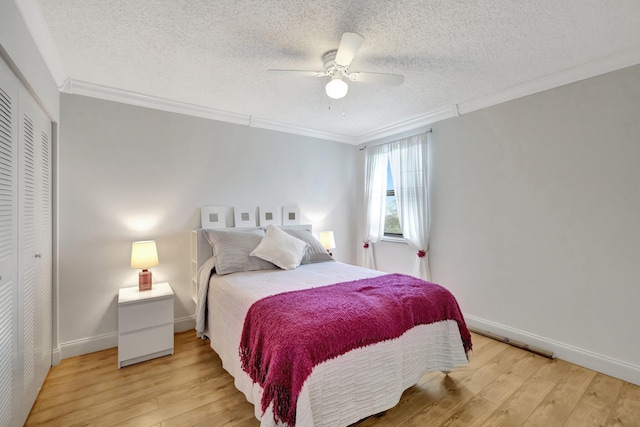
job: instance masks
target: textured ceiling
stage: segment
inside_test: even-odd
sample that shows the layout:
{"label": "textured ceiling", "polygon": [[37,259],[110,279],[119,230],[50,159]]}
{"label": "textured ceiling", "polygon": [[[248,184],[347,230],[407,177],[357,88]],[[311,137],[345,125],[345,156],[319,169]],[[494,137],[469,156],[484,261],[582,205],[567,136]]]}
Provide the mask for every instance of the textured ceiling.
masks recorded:
{"label": "textured ceiling", "polygon": [[[640,47],[640,0],[548,0],[526,1],[500,0],[428,1],[284,0],[38,0],[66,75],[72,79],[345,136],[355,137],[444,107],[481,97],[565,70]],[[357,32],[366,38],[350,70],[404,74],[405,82],[398,88],[351,82],[347,97],[330,101],[324,92],[325,78],[291,78],[265,74],[267,68],[322,70],[322,54],[337,47],[343,32]]]}

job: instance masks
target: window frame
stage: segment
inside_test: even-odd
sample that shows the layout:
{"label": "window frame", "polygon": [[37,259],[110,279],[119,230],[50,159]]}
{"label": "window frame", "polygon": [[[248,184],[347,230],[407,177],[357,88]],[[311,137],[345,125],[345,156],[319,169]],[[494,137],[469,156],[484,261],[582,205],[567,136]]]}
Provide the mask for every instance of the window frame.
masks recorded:
{"label": "window frame", "polygon": [[[385,223],[384,227],[383,240],[396,241],[404,241],[403,233],[391,233],[386,231],[386,214],[385,216]],[[395,191],[392,187],[392,189],[387,189],[386,197],[392,196],[395,198]],[[390,164],[388,162],[388,170],[387,172],[391,177],[393,183],[393,176],[391,172]],[[386,210],[386,198],[385,199],[385,212]]]}

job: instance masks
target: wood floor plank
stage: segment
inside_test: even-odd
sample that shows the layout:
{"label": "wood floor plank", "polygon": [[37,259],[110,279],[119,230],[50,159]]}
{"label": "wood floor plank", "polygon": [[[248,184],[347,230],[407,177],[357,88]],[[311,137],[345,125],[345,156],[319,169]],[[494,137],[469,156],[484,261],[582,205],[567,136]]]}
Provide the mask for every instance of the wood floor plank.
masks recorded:
{"label": "wood floor plank", "polygon": [[71,425],[74,427],[82,427],[93,426],[98,427],[102,426],[109,427],[122,425],[130,419],[150,413],[158,408],[156,400],[152,398],[142,401],[138,401],[135,403],[130,405],[126,404],[114,411],[107,414],[101,414],[96,417],[96,413],[88,417],[80,423]]}
{"label": "wood floor plank", "polygon": [[611,414],[606,424],[607,426],[626,427],[636,427],[640,425],[640,386],[636,386],[629,383],[624,383],[621,388],[621,390],[611,411]]}
{"label": "wood floor plank", "polygon": [[157,398],[159,407],[167,406],[176,401],[191,398],[203,393],[214,393],[223,395],[229,391],[229,387],[234,385],[226,376],[219,376],[217,377],[204,377],[194,382],[192,381],[185,383],[180,387],[167,387],[165,392],[159,394]]}
{"label": "wood floor plank", "polygon": [[580,400],[566,422],[564,427],[576,427],[601,426],[605,424],[611,415],[611,411],[623,385],[623,381],[601,374],[597,374]]}
{"label": "wood floor plank", "polygon": [[427,406],[444,398],[451,390],[455,388],[455,383],[450,377],[441,373],[436,377],[434,377],[429,381],[415,385],[405,391],[398,405],[382,413],[356,423],[357,427],[370,427],[374,425],[378,427],[387,426],[391,427],[401,425],[414,414]]}
{"label": "wood floor plank", "polygon": [[546,358],[530,353],[525,353],[522,358],[516,361],[512,367],[498,377],[480,392],[480,396],[487,400],[496,404],[500,405],[507,399],[531,377],[545,365],[550,361]]}
{"label": "wood floor plank", "polygon": [[145,391],[155,386],[153,378],[141,378],[131,383],[127,383],[127,387],[104,389],[101,391],[89,387],[84,394],[77,390],[61,391],[57,395],[51,396],[42,401],[38,410],[32,412],[28,422],[40,423],[58,418],[61,418],[78,411],[83,412],[91,412],[102,409],[101,403],[107,402],[109,408],[113,404],[117,404],[123,401],[127,402],[135,399],[141,394],[146,395]]}
{"label": "wood floor plank", "polygon": [[595,376],[596,372],[573,364],[570,369],[568,374],[563,378],[545,398],[527,420],[524,425],[525,427],[542,426],[562,426],[566,421],[576,405]]}
{"label": "wood floor plank", "polygon": [[[356,427],[461,426],[574,426],[579,425],[640,426],[640,387],[605,376],[561,360],[550,360],[484,337],[473,334],[474,348],[469,365],[455,370],[448,375],[437,372],[427,374],[405,392],[397,406],[385,412],[356,423]],[[137,426],[163,427],[186,426],[227,426],[256,427],[260,424],[254,415],[254,408],[233,385],[233,379],[223,368],[219,358],[207,343],[196,338],[193,331],[175,335],[175,354],[117,370],[117,348],[63,360],[59,366],[52,368],[26,422],[27,426],[73,427],[88,426]]]}
{"label": "wood floor plank", "polygon": [[474,395],[479,393],[497,378],[509,370],[513,365],[526,356],[526,353],[514,347],[508,346],[498,355],[474,370],[474,372],[461,380],[458,385],[459,388],[466,387]]}
{"label": "wood floor plank", "polygon": [[449,418],[460,412],[464,406],[470,402],[483,388],[499,375],[508,369],[511,363],[524,356],[524,352],[511,346],[497,347],[501,350],[492,358],[458,381],[454,378],[461,374],[455,371],[448,376],[453,377],[453,385],[442,399],[429,404],[411,416],[406,422],[407,426],[441,425],[449,420]]}
{"label": "wood floor plank", "polygon": [[114,355],[117,355],[117,347],[90,354],[63,359],[54,371],[53,369],[47,377],[50,380],[72,373],[72,374],[105,366],[105,361],[109,360],[113,360]]}
{"label": "wood floor plank", "polygon": [[[169,383],[159,381],[148,372],[143,375],[133,375],[125,377],[124,381],[120,378],[101,381],[108,383],[113,383],[111,387],[105,386],[102,392],[96,392],[90,388],[86,388],[87,392],[79,395],[75,393],[62,393],[47,399],[43,402],[39,410],[33,413],[33,422],[40,422],[47,419],[52,419],[75,413],[75,416],[82,416],[80,411],[95,413],[102,410],[107,413],[125,402],[132,404],[174,390],[184,384],[189,385],[202,378],[202,374],[197,371],[198,365],[186,365],[187,369],[175,367],[178,369],[184,369],[184,374],[173,382]],[[207,366],[203,363],[201,367]]]}
{"label": "wood floor plank", "polygon": [[246,425],[259,426],[259,422],[255,417],[253,413],[253,405],[247,402],[243,395],[237,393],[233,393],[219,400],[202,406],[196,411],[191,411],[183,413],[167,420],[162,422],[162,427],[181,427],[202,425],[213,426]]}
{"label": "wood floor plank", "polygon": [[[543,358],[528,352],[525,357],[517,362],[512,369],[501,375],[481,392],[482,396],[496,402],[502,402],[499,408],[484,422],[482,426],[521,426],[556,385],[552,378],[561,378],[568,373],[571,365],[565,362]],[[514,390],[513,387],[518,383],[517,378],[525,381]]]}
{"label": "wood floor plank", "polygon": [[476,396],[441,425],[444,427],[479,427],[497,408],[496,404],[487,400],[477,394]]}
{"label": "wood floor plank", "polygon": [[[157,407],[144,413],[122,418],[126,418],[113,423],[110,417],[98,417],[88,421],[85,425],[88,427],[109,427],[115,425],[122,427],[131,427],[148,426],[159,423],[185,413],[196,410],[203,406],[219,399],[220,396],[208,394],[202,394],[189,398],[180,400],[163,407]],[[233,392],[230,386],[227,392]]]}
{"label": "wood floor plank", "polygon": [[407,426],[416,427],[429,425],[440,426],[458,411],[474,398],[474,394],[466,388],[454,388],[449,391],[445,397],[437,401],[429,403],[423,408],[408,418],[402,425]]}
{"label": "wood floor plank", "polygon": [[96,414],[109,414],[127,407],[144,402],[151,398],[156,399],[156,407],[162,406],[167,399],[175,399],[176,394],[184,393],[184,389],[195,389],[199,392],[203,392],[201,385],[207,381],[226,384],[230,381],[225,377],[209,378],[203,377],[201,370],[208,368],[204,363],[201,367],[191,365],[183,376],[170,383],[156,381],[152,378],[148,378],[144,381],[137,381],[125,389],[117,388],[95,395],[84,396],[78,399],[38,411],[34,411],[29,422],[39,423],[54,419],[72,419],[83,418],[90,419],[96,417]]}

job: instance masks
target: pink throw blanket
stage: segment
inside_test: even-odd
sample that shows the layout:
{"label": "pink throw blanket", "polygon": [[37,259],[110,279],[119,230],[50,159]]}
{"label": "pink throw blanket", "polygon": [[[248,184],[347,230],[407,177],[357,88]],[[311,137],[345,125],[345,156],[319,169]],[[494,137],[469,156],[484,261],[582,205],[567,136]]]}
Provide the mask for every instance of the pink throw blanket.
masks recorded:
{"label": "pink throw blanket", "polygon": [[274,295],[258,301],[251,306],[245,319],[239,350],[243,369],[263,388],[261,405],[263,413],[272,402],[275,422],[280,420],[291,426],[295,425],[297,399],[303,385],[315,365],[343,354],[356,348],[399,337],[413,326],[454,319],[458,325],[465,351],[471,350],[471,338],[456,300],[450,292],[441,286],[409,276],[396,274],[382,276]]}

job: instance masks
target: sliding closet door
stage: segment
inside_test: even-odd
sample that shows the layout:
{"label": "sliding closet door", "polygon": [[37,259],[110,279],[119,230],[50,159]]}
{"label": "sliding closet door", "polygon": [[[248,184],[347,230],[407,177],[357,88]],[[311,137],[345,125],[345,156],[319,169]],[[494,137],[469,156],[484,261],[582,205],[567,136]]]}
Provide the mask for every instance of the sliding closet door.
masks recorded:
{"label": "sliding closet door", "polygon": [[18,251],[17,228],[18,139],[18,86],[17,81],[4,62],[0,59],[0,426],[19,425],[18,417],[20,412],[20,396],[15,394],[15,386],[19,379],[15,372],[17,357],[17,279]]}
{"label": "sliding closet door", "polygon": [[[18,344],[19,358],[22,362],[23,384],[22,415],[26,418],[48,371],[51,365],[51,221],[49,197],[49,159],[50,123],[45,115],[27,92],[20,89],[19,94],[19,205],[18,238],[20,249],[18,261],[19,282],[18,305]],[[44,172],[43,163],[47,164]],[[45,241],[40,241],[44,235]]]}

